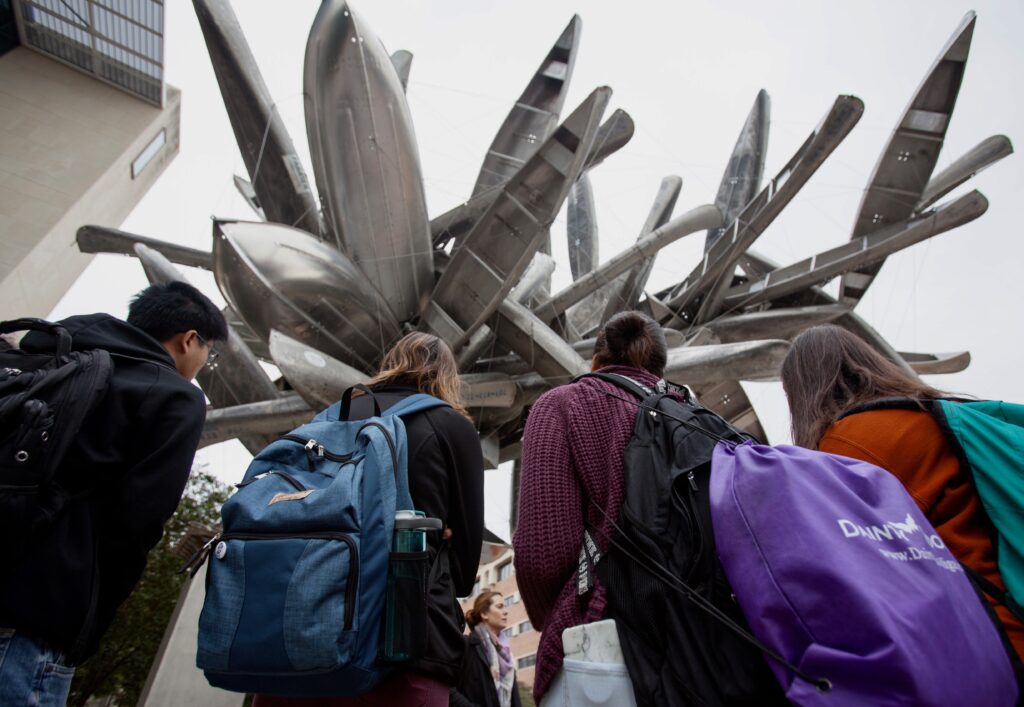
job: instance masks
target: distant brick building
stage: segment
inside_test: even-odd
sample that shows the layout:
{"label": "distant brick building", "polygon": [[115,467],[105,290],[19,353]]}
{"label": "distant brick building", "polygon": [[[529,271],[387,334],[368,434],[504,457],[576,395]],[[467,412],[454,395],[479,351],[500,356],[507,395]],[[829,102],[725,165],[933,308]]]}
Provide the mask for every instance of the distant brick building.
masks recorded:
{"label": "distant brick building", "polygon": [[485,549],[478,572],[473,592],[470,596],[460,600],[464,611],[470,609],[476,596],[483,590],[491,590],[499,592],[504,596],[509,618],[508,626],[505,630],[510,640],[510,646],[517,672],[517,680],[529,689],[532,689],[534,678],[534,667],[540,632],[532,627],[518,590],[513,564],[513,550],[508,547],[485,544]]}

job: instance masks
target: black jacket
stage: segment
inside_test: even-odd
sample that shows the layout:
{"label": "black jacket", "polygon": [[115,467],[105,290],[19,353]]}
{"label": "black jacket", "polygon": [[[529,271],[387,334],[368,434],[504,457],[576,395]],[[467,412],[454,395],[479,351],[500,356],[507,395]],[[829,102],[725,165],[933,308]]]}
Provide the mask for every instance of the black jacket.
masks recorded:
{"label": "black jacket", "polygon": [[[441,541],[439,533],[429,533],[430,570],[428,578],[428,639],[426,656],[410,664],[410,668],[451,684],[458,680],[464,649],[464,616],[457,598],[472,593],[481,551],[483,527],[483,461],[478,433],[471,422],[450,407],[432,409],[403,418],[407,433],[410,493],[415,506],[429,517],[440,518],[452,532],[451,541]],[[417,391],[414,387],[388,385],[375,387],[374,392],[383,411]],[[372,401],[366,395],[353,398],[350,419],[365,419],[373,414]]]}
{"label": "black jacket", "polygon": [[[465,637],[467,648],[459,683],[450,693],[450,707],[499,707],[497,692],[488,662],[485,659],[479,636],[475,632]],[[522,707],[516,682],[511,697],[511,707]]]}
{"label": "black jacket", "polygon": [[[20,630],[66,654],[72,663],[80,662],[93,653],[115,614],[142,575],[149,550],[160,540],[166,520],[174,513],[186,483],[205,418],[206,405],[202,392],[178,373],[173,360],[159,342],[141,330],[105,313],[71,317],[61,322],[72,336],[74,350],[101,348],[111,351],[114,368],[107,392],[94,415],[87,419],[56,475],[56,482],[72,496],[45,534],[32,540],[27,554],[0,589],[0,626]],[[52,350],[52,336],[34,331],[23,338],[20,348],[33,352]]]}

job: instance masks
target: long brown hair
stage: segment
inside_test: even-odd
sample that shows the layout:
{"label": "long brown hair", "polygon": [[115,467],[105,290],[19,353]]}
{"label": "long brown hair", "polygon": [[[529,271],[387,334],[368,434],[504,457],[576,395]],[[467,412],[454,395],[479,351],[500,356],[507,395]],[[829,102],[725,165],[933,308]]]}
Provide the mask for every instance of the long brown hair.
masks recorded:
{"label": "long brown hair", "polygon": [[826,429],[846,412],[857,405],[886,397],[910,397],[919,401],[943,396],[947,394],[925,384],[880,354],[860,338],[835,324],[810,327],[794,339],[782,365],[781,379],[790,409],[792,437],[795,444],[807,448],[816,449]]}
{"label": "long brown hair", "polygon": [[470,629],[474,628],[478,625],[483,622],[483,614],[489,611],[492,600],[494,596],[502,596],[501,592],[493,591],[483,591],[477,596],[471,609],[465,612],[465,620]]}
{"label": "long brown hair", "polygon": [[384,384],[401,384],[413,386],[420,392],[430,394],[447,402],[457,411],[468,418],[468,413],[462,401],[461,387],[456,360],[449,346],[438,337],[423,332],[413,332],[400,339],[385,355],[376,374],[367,382],[368,386]]}
{"label": "long brown hair", "polygon": [[667,360],[667,347],[663,329],[652,319],[639,311],[625,311],[616,314],[608,320],[598,333],[594,349],[593,358],[598,368],[609,365],[623,365],[645,370],[659,377],[663,375]]}

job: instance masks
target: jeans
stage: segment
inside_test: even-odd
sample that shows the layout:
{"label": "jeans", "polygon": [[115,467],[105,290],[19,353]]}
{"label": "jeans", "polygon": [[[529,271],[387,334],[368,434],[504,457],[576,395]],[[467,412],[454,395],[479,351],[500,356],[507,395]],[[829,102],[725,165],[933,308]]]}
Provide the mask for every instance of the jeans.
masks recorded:
{"label": "jeans", "polygon": [[0,628],[0,705],[36,707],[63,707],[66,702],[75,668],[64,665],[64,657],[58,652],[41,645],[33,639],[12,629]]}

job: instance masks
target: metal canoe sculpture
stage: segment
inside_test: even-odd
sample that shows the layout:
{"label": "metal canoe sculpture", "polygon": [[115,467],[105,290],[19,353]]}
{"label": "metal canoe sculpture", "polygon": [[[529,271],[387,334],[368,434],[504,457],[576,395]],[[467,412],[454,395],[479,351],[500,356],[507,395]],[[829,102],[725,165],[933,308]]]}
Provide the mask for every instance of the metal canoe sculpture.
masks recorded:
{"label": "metal canoe sculpture", "polygon": [[[900,119],[871,176],[856,219],[851,240],[905,220],[912,215],[926,188],[939,156],[959,92],[971,44],[976,17],[972,10],[964,18],[935,61]],[[839,300],[852,307],[861,298],[881,266],[881,262],[875,262],[847,273],[841,279]]]}
{"label": "metal canoe sculpture", "polygon": [[574,16],[538,68],[527,86],[498,131],[488,151],[473,190],[474,197],[506,182],[517,172],[548,137],[558,123],[558,118],[565,100],[574,66],[582,23],[578,16]]}
{"label": "metal canoe sculpture", "polygon": [[236,17],[229,3],[223,0],[194,0],[194,6],[238,146],[250,177],[249,187],[258,207],[268,220],[297,227],[319,235],[321,227],[319,210],[310,184],[294,146],[267,88]]}
{"label": "metal canoe sculpture", "polygon": [[400,328],[385,300],[368,282],[358,267],[341,252],[301,231],[276,224],[240,222],[214,222],[215,235],[213,250],[214,272],[219,288],[233,308],[257,335],[267,341],[274,328],[364,370],[370,370],[378,359],[381,348],[398,337]]}
{"label": "metal canoe sculpture", "polygon": [[[738,138],[720,184],[714,203],[722,211],[724,223],[731,224],[743,209],[759,191],[764,169],[769,133],[770,99],[766,91],[762,89],[759,93]],[[725,233],[723,228],[708,231],[705,243],[705,252],[710,250]]]}
{"label": "metal canoe sculpture", "polygon": [[[976,17],[967,15],[910,101],[869,180],[850,241],[782,267],[751,248],[857,123],[865,107],[855,96],[839,96],[822,121],[773,180],[762,185],[771,105],[765,90],[756,95],[715,194],[703,194],[675,216],[683,180],[665,177],[635,243],[602,261],[598,258],[596,208],[602,197],[585,176],[629,142],[635,125],[621,109],[600,124],[611,90],[597,87],[565,120],[560,117],[579,49],[581,21],[572,17],[511,108],[482,161],[477,181],[460,205],[428,219],[418,149],[406,97],[411,53],[388,53],[369,27],[345,0],[324,0],[312,24],[305,56],[303,88],[316,198],[227,0],[193,0],[248,176],[234,182],[262,222],[215,221],[211,248],[205,252],[93,225],[79,229],[79,249],[136,256],[154,281],[183,278],[174,265],[213,270],[233,328],[219,363],[199,376],[212,405],[203,444],[239,437],[252,449],[335,399],[346,386],[368,378],[387,349],[406,331],[429,330],[449,341],[462,367],[464,399],[478,426],[486,458],[493,464],[518,458],[525,413],[540,394],[586,369],[597,326],[619,311],[639,307],[663,323],[670,349],[667,376],[692,386],[704,404],[759,437],[764,432],[740,381],[774,379],[791,338],[814,323],[834,322],[857,333],[908,372],[953,373],[969,365],[970,353],[899,353],[852,309],[888,255],[980,217],[988,202],[977,190],[942,199],[1014,149],[1003,135],[989,138],[933,176],[964,73]],[[707,231],[703,257],[661,292],[647,292],[647,280],[659,251],[681,237]],[[567,201],[572,284],[551,294],[551,228]],[[835,277],[842,282],[838,301],[820,286]],[[281,377],[272,381],[259,360],[276,365]]]}
{"label": "metal canoe sculpture", "polygon": [[358,264],[364,276],[386,298],[394,314],[403,322],[419,314],[433,285],[432,251],[418,150],[401,79],[381,42],[361,18],[343,0],[324,0],[314,21],[307,44],[304,73],[304,90],[306,123],[316,182],[324,210],[326,226],[336,246]]}
{"label": "metal canoe sculpture", "polygon": [[[608,300],[601,321],[606,321],[617,312],[632,309],[639,305],[654,264],[654,257],[649,257],[634,266],[616,280],[615,284],[609,286]],[[662,181],[645,223],[641,229],[639,239],[662,226],[669,220],[682,188],[683,181],[679,176],[666,176]]]}

